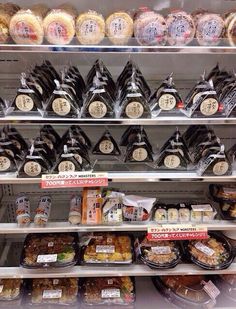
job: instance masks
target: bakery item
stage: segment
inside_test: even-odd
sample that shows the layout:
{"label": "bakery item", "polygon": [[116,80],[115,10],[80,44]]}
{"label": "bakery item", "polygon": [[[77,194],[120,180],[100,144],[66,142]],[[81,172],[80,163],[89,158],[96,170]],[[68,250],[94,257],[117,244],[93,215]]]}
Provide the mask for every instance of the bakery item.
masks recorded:
{"label": "bakery item", "polygon": [[96,12],[96,11],[88,10],[90,11],[80,14],[76,20],[76,35],[79,42],[84,45],[96,45],[100,43],[104,38],[105,34],[105,21],[102,15]]}
{"label": "bakery item", "polygon": [[43,22],[43,26],[46,39],[49,43],[56,45],[65,45],[70,43],[74,37],[75,35],[75,19],[77,14],[76,9],[68,5],[63,5],[55,9],[51,10],[44,19]]}
{"label": "bakery item", "polygon": [[20,8],[20,7],[12,3],[8,3],[4,4],[0,4],[0,43],[2,44],[8,42],[10,37],[9,29],[10,21],[12,17]]}
{"label": "bakery item", "polygon": [[135,18],[134,25],[134,35],[136,39],[140,45],[164,45],[166,44],[167,36],[167,31],[166,24],[165,20],[163,16],[153,11],[149,10],[147,11],[142,11],[137,14]]}
{"label": "bakery item", "polygon": [[107,17],[106,22],[106,34],[107,36],[114,45],[123,45],[127,44],[130,38],[132,37],[133,33],[133,20],[131,16],[127,13],[123,11],[119,11],[112,14]]}
{"label": "bakery item", "polygon": [[28,9],[23,9],[18,11],[12,18],[10,22],[10,34],[15,43],[19,44],[23,44],[38,45],[42,44],[44,36],[43,25],[43,19],[49,9],[44,5],[36,5]]}
{"label": "bakery item", "polygon": [[233,12],[229,13],[225,20],[225,26],[226,30],[225,34],[229,41],[229,43],[231,46],[235,46],[236,44],[236,12]]}
{"label": "bakery item", "polygon": [[186,45],[190,43],[193,39],[195,34],[195,27],[194,22],[191,16],[192,15],[190,15],[183,11],[177,11],[172,13],[167,16],[166,21],[168,36],[167,40],[170,45]]}

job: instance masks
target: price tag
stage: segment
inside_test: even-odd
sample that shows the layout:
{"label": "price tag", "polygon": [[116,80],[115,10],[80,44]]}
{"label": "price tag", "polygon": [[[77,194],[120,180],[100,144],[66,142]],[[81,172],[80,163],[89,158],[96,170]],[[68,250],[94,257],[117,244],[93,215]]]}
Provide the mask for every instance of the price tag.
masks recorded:
{"label": "price tag", "polygon": [[0,285],[0,293],[2,293],[4,286],[5,285]]}
{"label": "price tag", "polygon": [[147,236],[148,240],[152,241],[165,240],[184,240],[203,239],[207,239],[208,237],[208,233],[207,227],[188,225],[183,225],[185,224],[180,225],[176,224],[177,225],[166,225],[155,227],[148,227],[148,231]]}
{"label": "price tag", "polygon": [[47,255],[38,255],[37,259],[37,263],[52,263],[57,261],[57,254],[49,254]]}
{"label": "price tag", "polygon": [[96,253],[111,253],[109,254],[115,253],[115,246],[113,245],[97,245],[96,248]]}
{"label": "price tag", "polygon": [[192,210],[195,211],[202,211],[200,212],[205,211],[212,211],[212,206],[209,204],[204,204],[200,205],[201,204],[197,205],[191,205]]}
{"label": "price tag", "polygon": [[62,290],[44,290],[43,293],[43,299],[58,299],[62,297]]}
{"label": "price tag", "polygon": [[163,255],[167,254],[171,254],[171,248],[168,246],[160,246],[158,247],[151,247],[151,251],[157,254]]}
{"label": "price tag", "polygon": [[209,295],[211,299],[215,300],[220,294],[220,290],[216,287],[212,281],[211,280],[207,282],[203,281],[202,280],[202,284],[205,286],[203,288],[205,292]]}
{"label": "price tag", "polygon": [[198,242],[194,245],[196,249],[197,249],[208,256],[210,256],[214,255],[215,251],[207,246],[206,246],[200,242]]}
{"label": "price tag", "polygon": [[106,173],[102,173],[80,172],[73,172],[71,173],[63,173],[46,175],[42,175],[41,184],[41,188],[44,189],[65,188],[86,187],[107,187],[108,185],[108,174]]}
{"label": "price tag", "polygon": [[120,298],[120,289],[103,289],[101,292],[101,296],[103,299],[108,298]]}

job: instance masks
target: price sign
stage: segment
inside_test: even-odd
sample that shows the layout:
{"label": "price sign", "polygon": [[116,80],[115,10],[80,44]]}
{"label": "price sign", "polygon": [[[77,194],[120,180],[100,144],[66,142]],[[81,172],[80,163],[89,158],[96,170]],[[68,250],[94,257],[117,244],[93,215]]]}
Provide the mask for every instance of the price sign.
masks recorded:
{"label": "price sign", "polygon": [[62,173],[56,174],[42,175],[41,184],[41,188],[44,189],[65,188],[86,187],[107,187],[108,185],[108,174],[106,173],[102,173],[80,172],[75,172],[73,173]]}
{"label": "price sign", "polygon": [[163,240],[183,240],[202,239],[206,239],[208,238],[208,234],[207,227],[189,225],[185,225],[181,224],[183,225],[166,225],[155,227],[148,227],[148,232],[147,236],[148,240],[152,241]]}

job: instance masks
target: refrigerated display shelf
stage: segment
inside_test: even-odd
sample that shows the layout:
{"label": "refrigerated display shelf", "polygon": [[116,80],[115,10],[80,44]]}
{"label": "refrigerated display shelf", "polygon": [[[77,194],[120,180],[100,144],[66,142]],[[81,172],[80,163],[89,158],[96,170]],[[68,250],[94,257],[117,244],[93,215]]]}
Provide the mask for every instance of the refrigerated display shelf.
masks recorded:
{"label": "refrigerated display shelf", "polygon": [[102,125],[100,126],[109,125],[148,125],[153,126],[162,125],[203,125],[236,125],[236,117],[230,118],[190,118],[183,116],[179,116],[167,117],[161,116],[155,119],[111,119],[113,118],[105,119],[100,119],[64,118],[57,118],[55,117],[43,118],[39,116],[7,116],[0,119],[0,124],[3,125],[11,124],[14,125],[29,125],[31,126],[48,124],[65,126],[63,125],[70,125],[74,124],[81,125]]}
{"label": "refrigerated display shelf", "polygon": [[[16,223],[0,223],[0,234],[19,234],[38,233],[73,232],[115,232],[113,231],[122,232],[120,231],[128,232],[143,231],[147,231],[148,227],[161,226],[157,223],[143,224],[125,224],[115,226],[115,225],[111,226],[107,225],[93,225],[95,226],[83,225],[74,226],[67,222],[49,222],[45,227],[40,227],[36,226],[32,223],[27,227],[18,227]],[[236,231],[236,223],[228,221],[220,220],[216,220],[216,222],[209,223],[205,224],[197,224],[198,226],[207,227],[209,231],[223,231],[221,230],[230,231]]]}
{"label": "refrigerated display shelf", "polygon": [[[167,172],[161,171],[159,172],[108,172],[108,178],[109,182],[118,183],[128,183],[165,182],[202,182],[211,183],[228,182],[232,182],[236,181],[236,172],[229,176],[199,176],[194,172],[190,171],[182,172]],[[7,175],[0,175],[0,184],[41,184],[41,178],[18,178],[15,172]],[[99,171],[100,174],[103,171]]]}
{"label": "refrigerated display shelf", "polygon": [[118,267],[117,266],[103,267],[94,266],[90,267],[86,266],[75,266],[70,268],[60,269],[29,269],[25,269],[21,267],[0,267],[0,278],[48,278],[83,277],[98,277],[121,276],[138,276],[136,277],[145,276],[168,275],[194,275],[221,274],[236,274],[236,262],[231,264],[230,268],[223,270],[215,270],[207,271],[209,270],[204,270],[193,264],[180,264],[173,269],[165,270],[153,270],[148,267],[149,266],[136,264],[126,266],[122,266]]}
{"label": "refrigerated display shelf", "polygon": [[224,53],[231,54],[236,54],[236,48],[231,46],[199,46],[195,45],[183,46],[143,46],[137,45],[135,41],[134,44],[123,46],[118,46],[106,44],[102,45],[42,45],[26,45],[4,44],[0,44],[0,52],[21,52],[25,53],[29,52],[44,53],[120,53],[147,53],[151,54],[155,53],[166,54],[220,54]]}

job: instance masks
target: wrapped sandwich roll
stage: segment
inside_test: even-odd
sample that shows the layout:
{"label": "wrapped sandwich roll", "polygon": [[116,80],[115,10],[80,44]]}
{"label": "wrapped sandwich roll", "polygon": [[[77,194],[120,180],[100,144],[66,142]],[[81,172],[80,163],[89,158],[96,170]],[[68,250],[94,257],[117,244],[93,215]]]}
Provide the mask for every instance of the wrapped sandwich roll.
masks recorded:
{"label": "wrapped sandwich roll", "polygon": [[13,15],[17,13],[18,10],[19,12],[20,7],[12,3],[8,3],[4,4],[0,4],[0,44],[8,42],[10,38],[9,28],[10,24],[10,21]]}
{"label": "wrapped sandwich roll", "polygon": [[227,37],[231,46],[235,46],[236,44],[236,12],[233,12],[229,13],[225,20],[226,33],[226,37]]}

